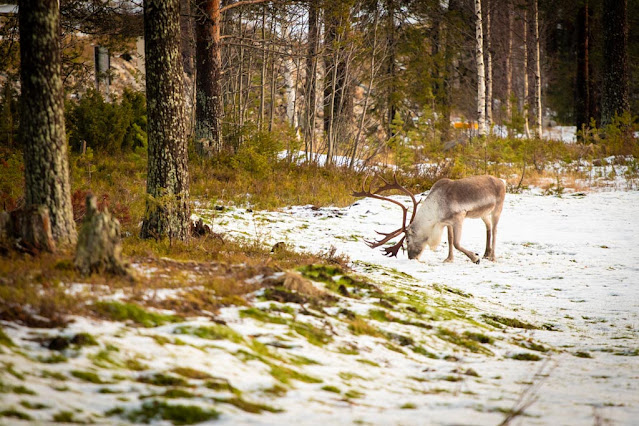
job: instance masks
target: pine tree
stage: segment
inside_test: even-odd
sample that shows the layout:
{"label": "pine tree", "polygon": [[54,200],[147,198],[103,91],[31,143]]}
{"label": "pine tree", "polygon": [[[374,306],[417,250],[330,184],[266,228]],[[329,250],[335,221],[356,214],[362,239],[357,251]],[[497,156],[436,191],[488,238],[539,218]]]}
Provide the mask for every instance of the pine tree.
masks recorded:
{"label": "pine tree", "polygon": [[188,204],[189,188],[189,180],[187,164],[187,149],[185,105],[184,101],[182,60],[180,50],[179,0],[145,0],[144,5],[147,107],[148,115],[148,165],[147,192],[149,196],[141,232],[141,238],[159,238],[166,237],[184,240],[189,236],[190,209]]}

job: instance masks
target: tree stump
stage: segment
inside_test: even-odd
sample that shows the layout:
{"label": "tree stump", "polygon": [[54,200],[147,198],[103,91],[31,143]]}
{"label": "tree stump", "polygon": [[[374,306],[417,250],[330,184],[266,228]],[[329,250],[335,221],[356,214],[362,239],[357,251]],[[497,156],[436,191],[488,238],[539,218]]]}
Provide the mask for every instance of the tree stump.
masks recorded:
{"label": "tree stump", "polygon": [[32,254],[36,254],[43,251],[50,252],[55,252],[56,246],[52,236],[52,231],[48,207],[43,205],[26,207],[9,212],[4,212],[0,213],[0,244],[7,249],[12,248]]}
{"label": "tree stump", "polygon": [[128,275],[129,273],[121,256],[120,225],[118,220],[111,215],[105,206],[103,213],[98,211],[96,197],[92,194],[88,194],[86,198],[86,212],[80,229],[74,265],[83,274],[88,275],[94,272],[101,273],[108,273],[118,275]]}

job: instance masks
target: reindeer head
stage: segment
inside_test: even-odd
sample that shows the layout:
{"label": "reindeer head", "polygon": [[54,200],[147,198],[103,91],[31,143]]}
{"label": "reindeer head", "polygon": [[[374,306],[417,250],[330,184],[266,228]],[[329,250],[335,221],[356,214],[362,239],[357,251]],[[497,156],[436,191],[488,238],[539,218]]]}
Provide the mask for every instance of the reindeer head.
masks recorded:
{"label": "reindeer head", "polygon": [[[403,217],[402,226],[398,229],[390,233],[376,232],[385,237],[378,241],[366,241],[367,245],[372,248],[376,248],[398,236],[404,234],[398,243],[390,247],[384,248],[384,255],[390,257],[396,257],[399,250],[403,245],[404,240],[406,239],[408,248],[409,259],[413,259],[421,253],[421,249],[415,255],[414,244],[414,231],[411,226],[415,217],[418,203],[412,193],[398,183],[396,176],[394,176],[394,182],[390,183],[380,176],[379,177],[384,183],[384,185],[373,191],[372,188],[375,178],[372,180],[368,190],[366,190],[366,183],[368,177],[365,178],[362,184],[362,191],[357,191],[353,192],[353,196],[360,197],[368,197],[391,202],[399,206],[403,211]],[[382,192],[394,189],[398,190],[410,196],[413,203],[413,209],[410,221],[408,225],[406,225],[408,210],[403,204],[398,201],[379,195]]]}

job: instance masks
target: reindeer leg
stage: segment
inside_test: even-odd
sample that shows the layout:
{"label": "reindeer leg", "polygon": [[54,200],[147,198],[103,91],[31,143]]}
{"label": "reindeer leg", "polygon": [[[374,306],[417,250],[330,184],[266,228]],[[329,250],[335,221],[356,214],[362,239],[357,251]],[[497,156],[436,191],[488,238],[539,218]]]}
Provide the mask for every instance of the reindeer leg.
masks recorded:
{"label": "reindeer leg", "polygon": [[489,258],[488,256],[488,260],[495,261],[496,261],[495,249],[496,241],[497,226],[500,216],[501,211],[497,212],[499,213],[494,213],[492,217],[492,233],[491,252]]}
{"label": "reindeer leg", "polygon": [[448,256],[444,261],[444,263],[449,263],[453,262],[454,255],[453,254],[453,250],[454,238],[453,229],[451,225],[447,225],[448,237],[448,245],[449,251]]}
{"label": "reindeer leg", "polygon": [[487,216],[483,216],[482,219],[486,226],[486,245],[485,252],[483,258],[491,259],[492,256],[494,258],[493,254],[492,235],[492,229],[493,227],[490,218]]}
{"label": "reindeer leg", "polygon": [[454,247],[458,250],[462,252],[475,264],[479,264],[480,260],[477,254],[463,248],[460,243],[462,231],[463,218],[459,218],[454,222],[453,227],[454,243]]}

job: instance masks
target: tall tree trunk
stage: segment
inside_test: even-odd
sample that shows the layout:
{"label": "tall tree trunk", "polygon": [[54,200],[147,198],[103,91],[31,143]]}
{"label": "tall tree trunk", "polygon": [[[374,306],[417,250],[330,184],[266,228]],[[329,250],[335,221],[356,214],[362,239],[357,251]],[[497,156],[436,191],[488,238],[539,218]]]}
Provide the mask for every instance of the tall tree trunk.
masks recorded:
{"label": "tall tree trunk", "polygon": [[185,131],[185,117],[182,64],[180,55],[179,0],[144,0],[144,17],[148,127],[148,165],[147,192],[150,196],[146,204],[146,210],[141,232],[141,238],[161,238],[167,236],[172,239],[186,240],[189,235],[190,208],[188,204],[189,182],[187,163],[187,143]]}
{"label": "tall tree trunk", "polygon": [[542,138],[542,123],[543,117],[541,91],[541,75],[540,52],[539,18],[538,7],[538,0],[533,0],[533,13],[535,45],[535,70],[534,74],[535,78],[535,116],[536,134],[538,138]]}
{"label": "tall tree trunk", "polygon": [[590,109],[590,87],[589,58],[590,40],[589,5],[587,0],[579,10],[577,30],[578,45],[577,54],[577,69],[576,82],[575,105],[575,124],[579,132],[585,127],[588,127],[590,119],[592,116]]}
{"label": "tall tree trunk", "polygon": [[392,124],[397,111],[396,98],[396,55],[397,57],[396,50],[397,46],[396,37],[396,28],[395,17],[396,9],[395,0],[386,0],[387,18],[387,37],[388,41],[387,52],[388,57],[387,70],[388,91],[387,108],[387,133],[388,137],[393,137],[393,128]]}
{"label": "tall tree trunk", "polygon": [[194,45],[193,41],[194,35],[193,22],[191,6],[191,0],[180,0],[180,17],[181,39],[181,50],[184,73],[191,78],[194,72]]}
{"label": "tall tree trunk", "polygon": [[486,32],[485,36],[486,44],[486,126],[488,127],[487,131],[492,131],[493,117],[493,112],[492,108],[493,104],[493,75],[492,52],[492,44],[491,37],[492,39],[491,18],[491,4],[490,0],[485,0],[486,20]]}
{"label": "tall tree trunk", "polygon": [[610,124],[616,115],[620,115],[629,110],[628,51],[627,52],[628,36],[627,0],[603,0],[603,23],[604,53],[602,103],[602,124]]}
{"label": "tall tree trunk", "polygon": [[508,2],[507,8],[508,20],[508,30],[506,64],[506,113],[508,122],[510,123],[508,132],[511,136],[512,118],[513,120],[512,109],[512,100],[513,96],[512,81],[512,63],[513,41],[513,17],[514,13],[513,0],[507,0]]}
{"label": "tall tree trunk", "polygon": [[261,31],[262,41],[262,58],[260,78],[260,100],[258,122],[258,127],[261,131],[263,128],[264,121],[265,115],[265,97],[266,75],[267,58],[266,37],[266,7],[263,7],[262,14],[262,27]]}
{"label": "tall tree trunk", "polygon": [[310,1],[309,6],[308,37],[308,49],[306,65],[306,86],[305,90],[306,96],[306,111],[305,140],[307,160],[312,158],[314,147],[316,108],[317,74],[317,57],[319,38],[319,7],[316,1]]}
{"label": "tall tree trunk", "polygon": [[523,73],[524,79],[522,100],[523,98],[523,105],[522,112],[524,116],[524,130],[526,138],[530,138],[529,117],[529,107],[528,103],[529,95],[529,87],[528,70],[529,66],[528,55],[528,16],[527,9],[524,9],[523,26]]}
{"label": "tall tree trunk", "polygon": [[222,65],[221,58],[220,33],[220,0],[197,0],[196,33],[196,111],[195,138],[197,151],[202,155],[209,155],[214,150],[222,150],[221,120],[223,115],[221,87],[221,69]]}
{"label": "tall tree trunk", "polygon": [[[284,61],[284,84],[286,103],[286,115],[289,125],[295,129],[298,127],[296,109],[296,104],[297,94],[294,75],[295,71],[295,63],[292,56],[293,52],[291,47],[292,41],[292,33],[290,25],[286,22],[282,22],[282,34],[284,41],[287,45]],[[285,9],[284,8],[283,16],[285,21],[288,21],[289,17]]]}
{"label": "tall tree trunk", "polygon": [[477,87],[477,104],[478,126],[478,132],[479,136],[485,136],[486,132],[486,97],[485,74],[484,64],[483,43],[483,34],[482,15],[481,0],[475,0],[475,18],[476,34],[475,38],[476,44]]}
{"label": "tall tree trunk", "polygon": [[19,4],[19,24],[20,42],[21,116],[19,132],[19,139],[24,149],[25,191],[25,200],[28,207],[42,205],[47,206],[51,225],[51,232],[56,241],[62,243],[74,243],[77,238],[71,203],[71,195],[65,131],[63,90],[61,77],[60,18],[58,0],[21,0]]}

